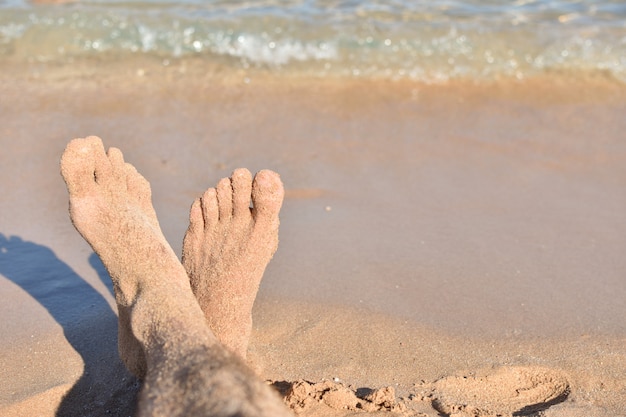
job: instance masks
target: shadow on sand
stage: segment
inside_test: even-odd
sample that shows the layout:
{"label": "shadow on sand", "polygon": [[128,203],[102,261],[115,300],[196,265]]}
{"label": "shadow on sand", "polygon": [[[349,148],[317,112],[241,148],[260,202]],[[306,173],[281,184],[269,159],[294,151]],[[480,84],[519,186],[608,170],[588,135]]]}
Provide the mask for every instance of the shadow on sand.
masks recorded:
{"label": "shadow on sand", "polygon": [[[50,248],[23,240],[16,236],[7,237],[0,232],[0,273],[27,292],[43,306],[63,329],[65,337],[76,352],[80,354],[84,363],[84,372],[62,401],[56,413],[57,417],[80,416],[133,416],[139,386],[138,381],[127,372],[117,353],[117,317],[103,296],[54,254]],[[88,260],[111,292],[111,283],[107,273],[97,256],[93,253]]]}

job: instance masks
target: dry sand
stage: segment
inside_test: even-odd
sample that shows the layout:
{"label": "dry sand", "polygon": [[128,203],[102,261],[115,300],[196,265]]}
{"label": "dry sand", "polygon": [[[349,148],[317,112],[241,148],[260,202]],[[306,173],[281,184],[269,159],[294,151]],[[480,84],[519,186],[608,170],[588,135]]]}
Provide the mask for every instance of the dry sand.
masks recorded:
{"label": "dry sand", "polygon": [[249,357],[256,370],[286,394],[294,410],[304,416],[343,416],[369,412],[375,415],[471,415],[626,416],[626,141],[626,89],[606,80],[562,81],[551,79],[477,87],[469,85],[426,86],[407,82],[276,79],[259,74],[207,75],[193,63],[163,66],[139,61],[118,66],[1,68],[0,83],[1,190],[0,218],[0,317],[0,416],[130,416],[138,384],[125,371],[116,354],[116,307],[103,268],[68,221],[66,191],[58,171],[58,159],[69,138],[97,134],[116,147],[152,182],[155,206],[166,237],[179,254],[190,204],[203,190],[239,166],[279,171],[288,190],[281,220],[280,248],[265,274],[254,313],[255,323]]}

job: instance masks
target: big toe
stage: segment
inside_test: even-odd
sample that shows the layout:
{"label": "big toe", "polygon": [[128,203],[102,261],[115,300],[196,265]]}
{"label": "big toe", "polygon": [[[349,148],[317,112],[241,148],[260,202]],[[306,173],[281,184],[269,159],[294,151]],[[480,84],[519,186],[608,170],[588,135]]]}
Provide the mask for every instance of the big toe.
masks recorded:
{"label": "big toe", "polygon": [[273,171],[267,170],[262,170],[256,174],[252,186],[253,215],[256,223],[278,223],[278,216],[284,197],[284,188],[279,175]]}
{"label": "big toe", "polygon": [[84,139],[74,139],[67,145],[60,162],[62,176],[67,185],[70,194],[78,196],[88,194],[93,190],[96,185],[95,177],[96,167],[96,152],[103,147],[101,140],[96,137],[89,137]]}

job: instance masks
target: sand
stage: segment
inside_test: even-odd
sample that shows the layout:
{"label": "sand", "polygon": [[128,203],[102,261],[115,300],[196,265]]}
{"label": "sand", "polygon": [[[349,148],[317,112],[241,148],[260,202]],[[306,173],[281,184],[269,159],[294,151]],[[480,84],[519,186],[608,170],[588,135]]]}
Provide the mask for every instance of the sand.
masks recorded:
{"label": "sand", "polygon": [[460,83],[431,87],[408,82],[319,80],[251,74],[208,74],[192,62],[162,66],[148,61],[117,65],[7,67],[0,70],[0,120],[2,181],[0,210],[0,314],[3,318],[0,358],[0,416],[132,415],[138,385],[118,359],[115,303],[103,268],[69,222],[65,189],[57,163],[68,139],[96,134],[123,153],[152,184],[154,204],[166,238],[180,255],[191,201],[237,167],[279,171],[286,187],[278,251],[266,271],[254,312],[254,327],[248,356],[255,370],[285,392],[294,411],[305,416],[344,416],[368,412],[374,415],[479,415],[626,416],[626,256],[626,196],[625,89],[611,81],[548,78],[522,82],[501,82],[481,87]]}

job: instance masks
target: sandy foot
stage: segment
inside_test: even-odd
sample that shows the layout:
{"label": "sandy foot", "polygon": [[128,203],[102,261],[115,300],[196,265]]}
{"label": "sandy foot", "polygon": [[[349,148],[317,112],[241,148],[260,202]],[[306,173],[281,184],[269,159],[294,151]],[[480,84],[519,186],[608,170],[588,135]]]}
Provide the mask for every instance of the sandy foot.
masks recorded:
{"label": "sandy foot", "polygon": [[125,164],[120,150],[112,148],[106,154],[101,139],[94,137],[75,139],[69,143],[61,159],[61,171],[70,195],[70,216],[73,224],[102,260],[112,279],[118,306],[127,309],[128,315],[119,325],[128,327],[145,356],[146,372],[144,385],[140,395],[138,416],[155,416],[213,415],[218,416],[286,416],[290,414],[273,390],[256,378],[240,359],[219,343],[203,319],[204,315],[192,292],[186,272],[162,234],[151,204],[149,186],[130,164]]}
{"label": "sandy foot", "polygon": [[[98,254],[109,271],[114,284],[119,317],[118,338],[120,356],[129,370],[142,379],[146,372],[146,362],[143,350],[130,329],[130,309],[138,292],[141,278],[131,271],[130,267],[152,269],[157,265],[146,264],[152,253],[164,253],[164,259],[172,263],[172,253],[161,231],[151,201],[150,185],[136,170],[133,166],[124,162],[120,149],[110,148],[106,154],[102,141],[95,137],[73,140],[66,148],[61,161],[61,173],[67,185],[70,196],[70,214],[73,225]],[[151,276],[159,276],[152,272]]]}
{"label": "sandy foot", "polygon": [[266,170],[261,171],[253,178],[247,169],[236,169],[230,178],[221,179],[216,188],[209,188],[202,197],[195,200],[190,211],[190,224],[184,239],[182,261],[189,276],[193,291],[205,315],[208,324],[220,341],[238,355],[245,359],[252,326],[251,310],[265,269],[277,248],[279,221],[278,215],[284,196],[283,186],[277,173]]}

